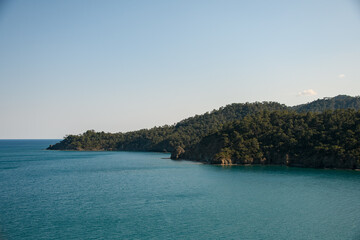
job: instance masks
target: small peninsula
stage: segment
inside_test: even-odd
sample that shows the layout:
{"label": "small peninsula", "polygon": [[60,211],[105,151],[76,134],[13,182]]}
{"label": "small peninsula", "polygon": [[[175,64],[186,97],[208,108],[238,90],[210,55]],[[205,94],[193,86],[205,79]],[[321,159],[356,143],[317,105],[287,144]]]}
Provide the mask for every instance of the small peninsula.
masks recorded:
{"label": "small peninsula", "polygon": [[49,146],[47,150],[104,151],[142,151],[171,152],[171,158],[198,161],[213,164],[221,164],[225,165],[244,164],[282,165],[302,167],[360,169],[360,97],[354,97],[342,95],[331,98],[319,99],[310,103],[290,107],[274,102],[260,102],[228,105],[204,114],[185,119],[173,125],[168,125],[124,133],[114,133],[96,132],[91,130],[79,135],[69,135],[57,144]]}

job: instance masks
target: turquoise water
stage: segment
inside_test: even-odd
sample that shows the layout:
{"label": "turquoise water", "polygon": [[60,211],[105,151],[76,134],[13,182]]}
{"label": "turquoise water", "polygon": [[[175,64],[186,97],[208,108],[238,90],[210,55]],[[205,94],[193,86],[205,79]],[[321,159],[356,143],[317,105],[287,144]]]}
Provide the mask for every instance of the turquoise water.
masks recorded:
{"label": "turquoise water", "polygon": [[279,167],[227,167],[204,165],[183,161],[171,161],[168,154],[154,153],[120,152],[67,152],[42,150],[57,140],[0,140],[0,239],[272,239],[277,240],[286,239],[360,239],[360,172],[341,170],[322,170]]}

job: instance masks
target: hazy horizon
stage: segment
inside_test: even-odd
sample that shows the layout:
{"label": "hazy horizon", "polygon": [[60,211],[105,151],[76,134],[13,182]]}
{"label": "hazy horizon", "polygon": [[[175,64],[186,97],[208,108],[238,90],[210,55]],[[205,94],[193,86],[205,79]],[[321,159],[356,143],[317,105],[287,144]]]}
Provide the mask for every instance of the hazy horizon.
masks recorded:
{"label": "hazy horizon", "polygon": [[0,1],[0,139],[60,139],[69,134],[78,134],[90,129],[108,132],[124,132],[157,126],[170,125],[188,117],[207,112],[232,103],[273,101],[292,106],[342,94],[358,96],[360,92],[360,2],[355,0],[337,1],[303,1],[299,2],[279,1],[166,1],[47,1],[43,0],[23,1]]}

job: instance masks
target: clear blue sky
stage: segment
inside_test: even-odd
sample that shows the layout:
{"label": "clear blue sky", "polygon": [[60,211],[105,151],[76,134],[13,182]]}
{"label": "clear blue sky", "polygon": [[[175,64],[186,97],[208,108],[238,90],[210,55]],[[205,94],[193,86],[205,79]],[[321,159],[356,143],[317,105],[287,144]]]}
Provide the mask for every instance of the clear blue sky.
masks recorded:
{"label": "clear blue sky", "polygon": [[289,105],[304,103],[323,97],[331,97],[339,94],[360,95],[360,2],[355,0],[253,1],[208,0],[154,1],[83,1],[77,0],[49,1],[45,0],[9,1],[0,0],[0,138],[61,138],[67,134],[78,134],[88,129],[110,132],[127,131],[174,123],[184,118],[209,111],[234,102],[275,101]]}

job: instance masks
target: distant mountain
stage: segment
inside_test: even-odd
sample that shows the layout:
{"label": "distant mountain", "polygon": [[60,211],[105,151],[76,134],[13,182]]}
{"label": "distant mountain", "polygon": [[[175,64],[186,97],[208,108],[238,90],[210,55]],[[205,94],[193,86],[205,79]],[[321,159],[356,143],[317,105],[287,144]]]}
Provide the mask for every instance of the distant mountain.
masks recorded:
{"label": "distant mountain", "polygon": [[79,135],[72,135],[66,136],[63,140],[56,144],[48,147],[49,150],[80,150],[97,151],[101,150],[112,151],[146,151],[169,152],[178,153],[188,149],[201,141],[204,137],[222,130],[223,126],[232,122],[241,120],[247,116],[263,112],[284,111],[309,112],[321,112],[327,110],[343,109],[347,108],[360,109],[360,98],[343,95],[336,96],[338,97],[320,99],[313,102],[292,107],[274,102],[234,103],[210,112],[185,119],[173,125],[168,125],[124,133],[112,133],[96,132],[91,130]]}

